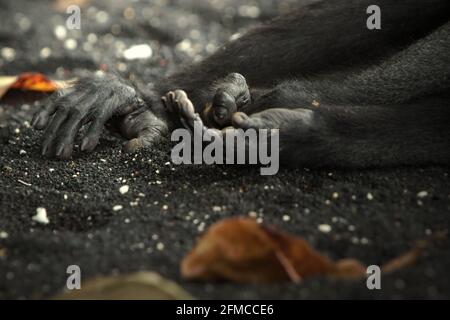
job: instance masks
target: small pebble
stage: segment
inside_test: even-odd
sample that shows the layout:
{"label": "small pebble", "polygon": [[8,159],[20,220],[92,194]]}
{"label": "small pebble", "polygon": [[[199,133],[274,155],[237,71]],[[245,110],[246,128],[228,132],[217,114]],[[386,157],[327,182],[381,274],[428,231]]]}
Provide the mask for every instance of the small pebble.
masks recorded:
{"label": "small pebble", "polygon": [[373,200],[374,199],[373,195],[369,192],[369,194],[368,192],[366,196],[368,200]]}
{"label": "small pebble", "polygon": [[122,194],[126,194],[129,190],[129,186],[128,185],[124,185],[119,188],[119,192]]}
{"label": "small pebble", "polygon": [[54,32],[55,36],[60,40],[64,39],[67,35],[67,31],[64,26],[60,25],[59,25],[55,27]]}
{"label": "small pebble", "polygon": [[258,217],[257,216],[257,212],[253,211],[249,211],[251,212],[248,212],[248,216],[254,218]]}
{"label": "small pebble", "polygon": [[150,46],[146,44],[139,44],[141,45],[136,45],[129,48],[123,52],[123,55],[126,60],[147,59],[151,58],[153,52]]}
{"label": "small pebble", "polygon": [[424,198],[428,196],[428,192],[424,190],[425,191],[421,191],[417,193],[417,197],[420,198]]}
{"label": "small pebble", "polygon": [[36,209],[36,216],[35,214],[32,218],[32,220],[42,224],[48,224],[49,222],[46,209],[42,207],[40,207]]}
{"label": "small pebble", "polygon": [[1,231],[0,234],[0,239],[4,239],[8,238],[9,234],[5,231]]}
{"label": "small pebble", "polygon": [[78,44],[76,40],[71,38],[67,39],[66,39],[64,43],[64,47],[68,50],[75,50],[77,48]]}
{"label": "small pebble", "polygon": [[289,215],[284,215],[282,218],[283,221],[287,222],[291,220],[291,219]]}
{"label": "small pebble", "polygon": [[156,245],[157,250],[161,251],[164,250],[164,244],[160,242]]}
{"label": "small pebble", "polygon": [[318,226],[318,230],[324,233],[328,233],[331,232],[332,229],[330,225],[326,224],[322,224]]}
{"label": "small pebble", "polygon": [[121,205],[116,205],[113,207],[113,211],[119,211],[123,209],[123,206]]}
{"label": "small pebble", "polygon": [[50,57],[52,52],[50,48],[46,47],[45,47],[40,50],[40,56],[42,59],[46,59]]}
{"label": "small pebble", "polygon": [[9,47],[5,47],[1,49],[1,55],[5,60],[10,61],[14,60],[15,58],[16,53],[14,49]]}

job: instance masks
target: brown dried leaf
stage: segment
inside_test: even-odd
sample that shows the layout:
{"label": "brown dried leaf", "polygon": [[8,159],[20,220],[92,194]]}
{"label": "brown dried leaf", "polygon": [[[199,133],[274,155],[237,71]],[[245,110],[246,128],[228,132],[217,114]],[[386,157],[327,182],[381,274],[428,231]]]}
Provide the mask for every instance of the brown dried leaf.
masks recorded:
{"label": "brown dried leaf", "polygon": [[87,0],[55,0],[54,4],[53,5],[54,9],[60,12],[66,12],[67,8],[72,5],[76,5],[80,7],[85,7],[91,1]]}
{"label": "brown dried leaf", "polygon": [[198,242],[194,248],[183,260],[181,266],[181,273],[184,279],[199,280],[230,280],[236,282],[246,282],[257,283],[286,281],[290,280],[297,282],[306,277],[322,275],[328,275],[340,278],[359,278],[364,276],[366,269],[362,264],[355,260],[342,260],[335,263],[312,249],[306,241],[283,232],[278,231],[273,228],[259,225],[253,219],[241,218],[233,218],[224,220],[214,224]]}
{"label": "brown dried leaf", "polygon": [[62,88],[66,88],[72,84],[73,80],[63,81],[56,81],[48,79],[45,75],[38,73],[31,72],[27,73],[23,73],[17,76],[0,76],[0,99],[4,96],[9,89],[17,89],[33,91],[45,92],[50,93]]}

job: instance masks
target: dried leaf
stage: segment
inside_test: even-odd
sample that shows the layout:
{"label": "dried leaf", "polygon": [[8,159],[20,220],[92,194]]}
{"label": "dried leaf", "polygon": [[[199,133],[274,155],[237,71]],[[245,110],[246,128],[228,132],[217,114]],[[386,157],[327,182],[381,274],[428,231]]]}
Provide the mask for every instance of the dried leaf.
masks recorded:
{"label": "dried leaf", "polygon": [[413,264],[422,253],[428,243],[425,241],[419,241],[414,248],[398,257],[393,259],[386,263],[382,267],[382,271],[388,273],[394,272],[398,270],[406,267]]}
{"label": "dried leaf", "polygon": [[72,5],[76,5],[80,7],[82,7],[86,6],[89,2],[89,0],[55,0],[54,4],[53,5],[54,9],[60,12],[66,12],[67,8]]}
{"label": "dried leaf", "polygon": [[8,91],[12,84],[16,81],[18,77],[16,76],[0,76],[0,98]]}
{"label": "dried leaf", "polygon": [[154,300],[171,299],[180,300],[193,299],[190,294],[173,282],[163,278],[159,274],[151,272],[139,272],[133,274],[95,278],[81,284],[81,290],[73,290],[59,294],[52,298],[58,300]]}
{"label": "dried leaf", "polygon": [[17,79],[11,86],[11,88],[18,89],[37,91],[47,92],[51,92],[57,90],[58,86],[52,81],[48,79],[45,75],[38,73],[24,73],[19,75]]}
{"label": "dried leaf", "polygon": [[72,84],[73,80],[63,81],[56,81],[48,79],[45,75],[38,73],[31,73],[23,73],[17,76],[0,76],[0,99],[4,96],[9,89],[17,89],[34,91],[45,92],[52,92],[59,89],[68,87]]}
{"label": "dried leaf", "polygon": [[359,278],[364,276],[366,269],[361,263],[355,260],[342,260],[335,263],[312,249],[306,241],[283,232],[278,231],[273,228],[259,225],[254,220],[245,218],[225,219],[213,225],[199,241],[192,251],[183,259],[181,266],[181,273],[184,279],[199,280],[229,280],[237,282],[247,282],[256,283],[286,281],[290,280],[297,282],[306,277],[322,275],[328,275],[340,278]]}

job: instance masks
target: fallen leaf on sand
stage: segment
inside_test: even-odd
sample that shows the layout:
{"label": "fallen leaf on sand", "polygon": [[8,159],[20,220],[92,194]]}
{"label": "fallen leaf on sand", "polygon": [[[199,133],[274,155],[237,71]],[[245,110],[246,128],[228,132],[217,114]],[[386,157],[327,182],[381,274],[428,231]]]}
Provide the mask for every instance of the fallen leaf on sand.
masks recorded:
{"label": "fallen leaf on sand", "polygon": [[11,86],[17,79],[17,77],[15,76],[1,76],[0,79],[0,98],[8,91]]}
{"label": "fallen leaf on sand", "polygon": [[56,300],[164,300],[170,299],[175,300],[179,300],[194,299],[191,295],[175,283],[164,278],[158,274],[153,272],[138,272],[132,274],[104,277],[100,277],[89,280],[81,284],[81,289],[64,292],[52,298]]}
{"label": "fallen leaf on sand", "polygon": [[91,1],[87,0],[55,0],[54,4],[53,5],[54,9],[60,12],[66,12],[67,8],[72,5],[75,5],[81,7],[85,7]]}
{"label": "fallen leaf on sand", "polygon": [[[259,225],[255,220],[247,218],[233,218],[223,220],[213,225],[200,239],[194,248],[183,260],[181,264],[181,274],[184,279],[205,281],[220,280],[226,280],[244,283],[262,283],[288,281],[298,282],[305,278],[313,276],[328,276],[341,279],[359,279],[366,276],[366,266],[354,259],[343,259],[335,262],[315,251],[305,240],[267,226]],[[417,258],[417,252],[405,255],[387,265],[390,272],[399,269],[409,264]]]}
{"label": "fallen leaf on sand", "polygon": [[181,274],[185,279],[206,280],[229,280],[237,282],[250,282],[254,283],[286,281],[290,280],[296,282],[306,277],[329,274],[338,277],[361,277],[365,272],[363,265],[354,260],[342,260],[336,263],[312,249],[305,240],[293,236],[276,230],[274,228],[260,225],[252,219],[242,218],[235,218],[221,221],[212,226],[209,230],[199,241],[193,250],[183,260],[181,266]]}
{"label": "fallen leaf on sand", "polygon": [[58,89],[66,87],[69,85],[70,81],[55,81],[51,80],[44,75],[39,73],[31,73],[23,73],[17,76],[0,76],[0,98],[10,89],[17,89],[34,91],[45,92],[52,92]]}

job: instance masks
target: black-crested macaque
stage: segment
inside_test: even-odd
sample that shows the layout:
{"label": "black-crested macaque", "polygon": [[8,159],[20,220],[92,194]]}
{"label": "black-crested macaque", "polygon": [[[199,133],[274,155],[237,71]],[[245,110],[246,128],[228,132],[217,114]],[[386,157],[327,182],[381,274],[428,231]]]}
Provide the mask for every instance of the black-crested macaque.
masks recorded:
{"label": "black-crested macaque", "polygon": [[34,116],[33,123],[36,128],[44,130],[42,151],[44,155],[66,159],[71,157],[76,136],[82,126],[89,126],[81,140],[81,150],[90,152],[96,147],[105,124],[111,125],[127,139],[123,146],[125,153],[147,147],[177,127],[192,126],[192,121],[199,118],[205,127],[218,128],[223,136],[234,128],[279,129],[280,149],[280,161],[286,164],[303,166],[366,167],[412,164],[450,164],[450,0],[376,0],[381,12],[381,28],[368,28],[368,8],[374,2],[366,0],[324,0],[320,1],[302,1],[297,10],[268,22],[225,44],[214,54],[200,62],[186,67],[169,77],[154,83],[153,90],[135,87],[124,80],[112,75],[82,79],[72,88],[54,95],[49,103]]}

